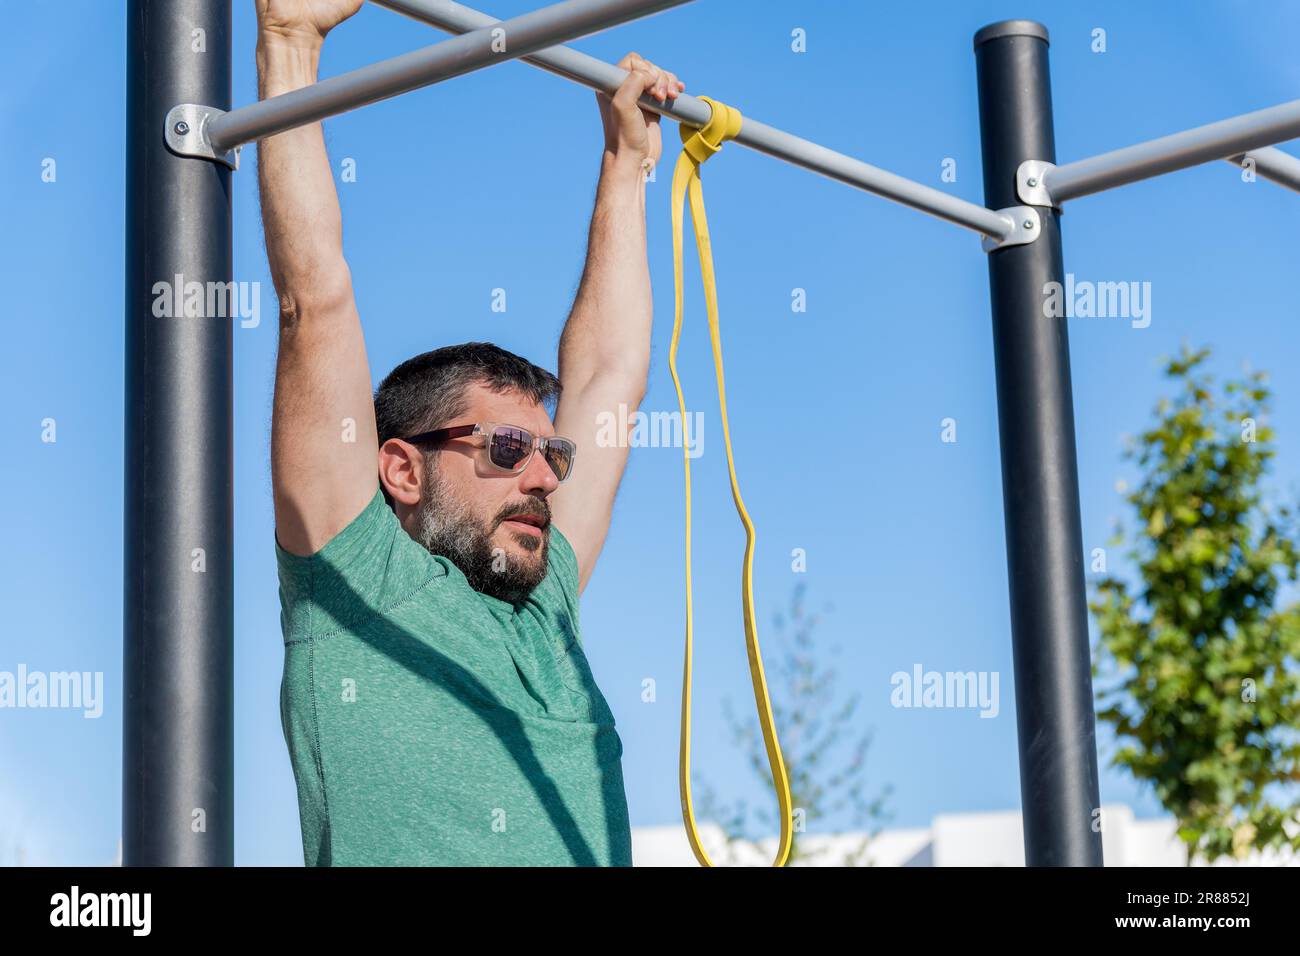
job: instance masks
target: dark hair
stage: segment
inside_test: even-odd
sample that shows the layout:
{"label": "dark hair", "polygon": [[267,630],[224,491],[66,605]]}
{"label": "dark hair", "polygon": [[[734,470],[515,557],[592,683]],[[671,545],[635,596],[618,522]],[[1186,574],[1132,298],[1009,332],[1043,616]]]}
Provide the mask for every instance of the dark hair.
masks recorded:
{"label": "dark hair", "polygon": [[[473,384],[481,384],[498,393],[514,391],[550,409],[561,393],[561,385],[557,376],[513,353],[487,342],[469,342],[436,349],[411,358],[394,368],[382,381],[375,393],[374,400],[379,447],[392,438],[399,438],[446,426],[465,413],[468,403],[467,391]],[[438,449],[426,449],[426,460],[431,462]],[[391,509],[395,505],[385,488],[384,496]]]}

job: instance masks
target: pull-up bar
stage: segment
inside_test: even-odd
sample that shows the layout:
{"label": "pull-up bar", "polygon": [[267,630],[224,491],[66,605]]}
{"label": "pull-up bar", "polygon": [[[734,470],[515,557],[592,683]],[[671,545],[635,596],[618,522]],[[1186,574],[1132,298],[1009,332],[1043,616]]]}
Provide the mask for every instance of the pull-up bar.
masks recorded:
{"label": "pull-up bar", "polygon": [[1253,163],[1256,172],[1261,176],[1290,189],[1300,192],[1300,159],[1275,147],[1263,147],[1238,156],[1230,157],[1228,161],[1240,167],[1246,166],[1248,162]]}
{"label": "pull-up bar", "polygon": [[[1058,166],[1029,160],[1018,173],[1018,191],[1023,201],[1044,205],[1059,205],[1072,199],[1219,159],[1230,159],[1242,153],[1300,136],[1300,99],[1202,126],[1089,158]],[[1277,149],[1255,158],[1260,172],[1267,177],[1271,170],[1297,166],[1300,162]],[[1282,183],[1287,184],[1287,177],[1281,174]]]}
{"label": "pull-up bar", "polygon": [[241,145],[410,91],[450,79],[540,49],[687,3],[692,0],[568,0],[426,47],[225,113],[195,104],[180,104],[170,112],[164,126],[169,145],[177,153],[227,160]]}
{"label": "pull-up bar", "polygon": [[[611,95],[627,75],[620,68],[557,44],[619,23],[682,4],[691,0],[572,0],[503,22],[449,0],[374,0],[380,5],[461,36],[226,113],[200,104],[178,104],[166,117],[164,129],[168,144],[178,154],[217,159],[237,167],[237,149],[243,144],[516,57]],[[1037,223],[1033,211],[994,211],[886,171],[747,117],[737,143],[984,234],[996,246],[1029,240],[1023,227],[1025,219]],[[648,94],[640,99],[643,107],[696,128],[706,125],[711,107],[687,93],[661,104]],[[495,44],[503,33],[509,40],[506,54],[497,51]]]}
{"label": "pull-up bar", "polygon": [[[1300,160],[1266,145],[1300,136],[1300,100],[1064,166],[1054,167],[1039,160],[1028,161],[1021,180],[1036,178],[1035,187],[1021,186],[1018,197],[1029,205],[1054,205],[1082,195],[1219,158],[1240,164],[1247,149],[1259,175],[1300,190]],[[746,117],[736,143],[973,230],[989,238],[986,250],[1032,241],[1037,237],[1037,213],[1018,206],[992,211]],[[556,46],[519,59],[588,87],[610,94],[617,89],[626,73],[617,67],[571,48]],[[452,0],[371,0],[378,5],[449,32],[463,34],[489,27],[501,21]],[[663,104],[646,95],[640,106],[693,127],[701,127],[709,120],[710,106],[687,93]],[[1045,171],[1051,185],[1050,201],[1041,181]]]}
{"label": "pull-up bar", "polygon": [[[1019,221],[1009,213],[991,210],[879,168],[752,119],[746,113],[740,134],[731,141],[969,229],[999,242],[1019,233]],[[520,58],[528,63],[601,92],[613,93],[627,74],[618,67],[573,49],[557,46]],[[501,21],[452,0],[371,0],[378,5],[449,32],[462,34],[487,28]],[[699,129],[710,119],[711,107],[697,98],[685,93],[663,104],[648,95],[640,99],[641,107]]]}

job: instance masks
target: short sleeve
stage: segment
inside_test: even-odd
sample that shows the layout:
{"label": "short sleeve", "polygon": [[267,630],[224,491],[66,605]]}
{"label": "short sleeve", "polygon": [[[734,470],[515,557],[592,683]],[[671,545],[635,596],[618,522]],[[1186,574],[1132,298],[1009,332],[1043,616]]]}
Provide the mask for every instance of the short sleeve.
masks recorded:
{"label": "short sleeve", "polygon": [[550,571],[555,575],[566,597],[576,603],[579,596],[579,574],[576,555],[569,541],[556,526],[552,524]]}
{"label": "short sleeve", "polygon": [[579,622],[580,595],[579,574],[576,555],[569,541],[556,526],[552,523],[548,561],[548,572],[544,580],[531,594],[529,600],[540,608],[544,619],[550,620],[556,616],[554,612],[563,611],[572,625],[571,638],[581,645]]}
{"label": "short sleeve", "polygon": [[386,501],[377,482],[375,495],[360,513],[312,556],[299,556],[285,550],[276,538],[274,543],[279,578],[282,628],[286,641],[301,639],[355,625],[374,613],[387,611],[436,577],[447,575],[445,566],[409,536]]}

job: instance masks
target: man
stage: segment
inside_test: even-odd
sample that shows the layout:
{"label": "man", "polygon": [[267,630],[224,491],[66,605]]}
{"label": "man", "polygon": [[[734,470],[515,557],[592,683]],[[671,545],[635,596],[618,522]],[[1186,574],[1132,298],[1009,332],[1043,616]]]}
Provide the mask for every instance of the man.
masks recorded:
{"label": "man", "polygon": [[[675,97],[684,86],[673,75],[631,53],[619,64],[631,73],[613,98],[597,94],[606,142],[582,281],[559,344],[558,377],[492,344],[474,342],[424,353],[398,366],[372,395],[362,330],[342,249],[340,211],[319,123],[273,136],[259,146],[259,172],[267,254],[281,304],[272,430],[272,472],[285,660],[280,712],[297,784],[305,861],[310,865],[630,865],[630,834],[615,720],[592,676],[579,635],[578,601],[604,542],[628,450],[595,443],[598,413],[639,406],[647,384],[652,307],[645,240],[645,175],[662,151],[657,117],[638,108],[639,96]],[[359,9],[362,0],[259,0],[258,91],[264,99],[314,82],[324,35]],[[556,399],[554,424],[545,409]]]}

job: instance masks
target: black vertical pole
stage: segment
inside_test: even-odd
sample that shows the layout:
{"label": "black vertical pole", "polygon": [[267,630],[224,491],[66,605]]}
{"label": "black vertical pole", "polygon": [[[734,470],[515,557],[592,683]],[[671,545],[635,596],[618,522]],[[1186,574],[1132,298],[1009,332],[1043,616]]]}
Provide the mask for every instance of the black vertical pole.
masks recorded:
{"label": "black vertical pole", "polygon": [[232,319],[217,305],[232,276],[230,170],[218,162],[176,156],[165,147],[163,122],[170,107],[185,102],[230,109],[231,0],[129,0],[127,31],[125,362],[123,861],[124,865],[229,865],[233,863]]}
{"label": "black vertical pole", "polygon": [[[1058,212],[1040,206],[1041,232],[1034,242],[991,252],[989,262],[1009,580],[1026,865],[1102,865],[1098,778],[1068,341],[1065,317],[1044,317],[1044,284],[1064,281]],[[987,25],[975,37],[986,206],[996,209],[1025,204],[1017,195],[1016,171],[1023,160],[1055,161],[1046,27],[1032,21],[1016,20]]]}

